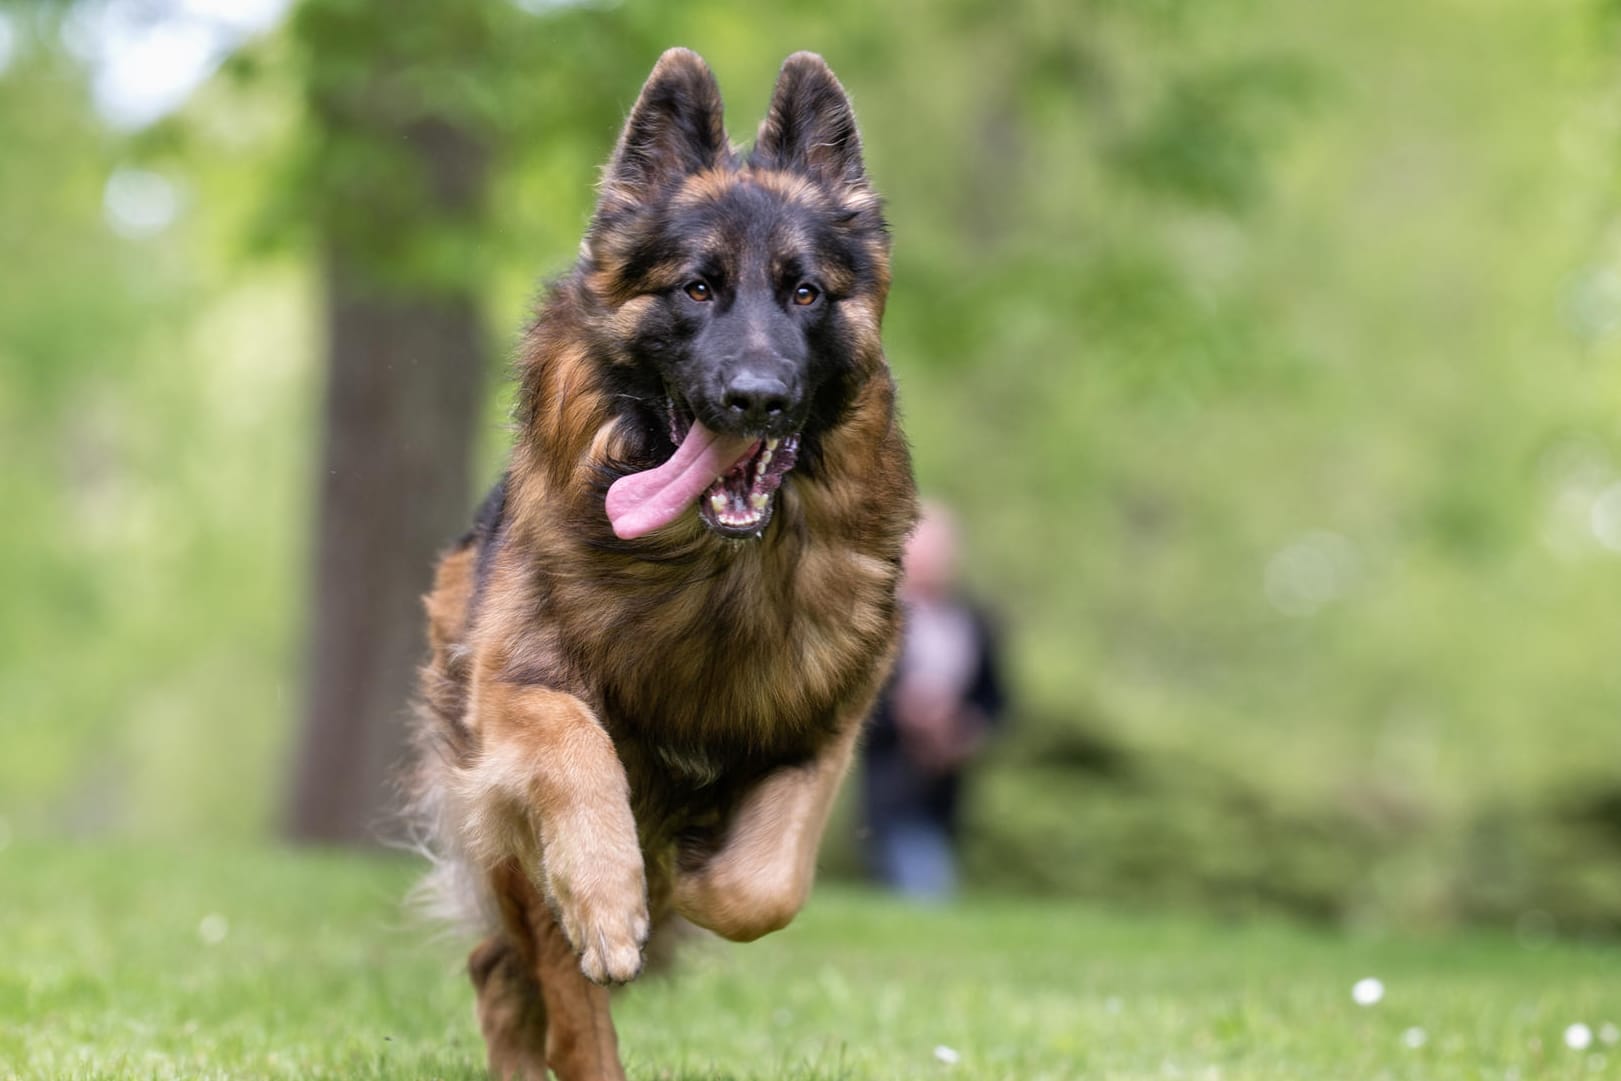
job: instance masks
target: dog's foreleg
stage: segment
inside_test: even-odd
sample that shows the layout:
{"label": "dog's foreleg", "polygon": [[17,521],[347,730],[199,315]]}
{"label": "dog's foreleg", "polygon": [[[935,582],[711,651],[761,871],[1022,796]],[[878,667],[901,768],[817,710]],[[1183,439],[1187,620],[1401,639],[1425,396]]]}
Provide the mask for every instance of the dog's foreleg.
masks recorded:
{"label": "dog's foreleg", "polygon": [[722,846],[696,868],[678,870],[673,898],[676,910],[687,919],[733,941],[750,941],[786,926],[803,906],[814,878],[816,858],[837,790],[849,767],[860,725],[858,720],[848,720],[840,734],[810,763],[774,770],[745,794],[730,820]]}
{"label": "dog's foreleg", "polygon": [[637,976],[650,927],[645,874],[625,773],[608,734],[585,703],[570,695],[543,687],[494,681],[478,684],[472,705],[479,731],[480,753],[459,779],[460,798],[466,803],[466,843],[487,868],[515,858],[546,898],[586,977],[598,984],[625,982]]}

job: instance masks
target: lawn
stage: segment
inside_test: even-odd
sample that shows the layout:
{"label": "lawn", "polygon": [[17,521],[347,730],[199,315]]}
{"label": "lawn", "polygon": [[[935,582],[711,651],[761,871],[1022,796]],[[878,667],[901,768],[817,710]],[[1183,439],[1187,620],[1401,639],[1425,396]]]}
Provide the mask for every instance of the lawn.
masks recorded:
{"label": "lawn", "polygon": [[[746,948],[702,943],[675,977],[633,987],[618,1004],[621,1039],[633,1081],[833,1081],[837,1079],[1300,1078],[1529,1079],[1621,1076],[1621,949],[1495,934],[1438,939],[1352,938],[1272,923],[1236,927],[1178,917],[1103,912],[1084,905],[983,899],[927,911],[847,888],[824,888],[792,929]],[[0,852],[0,1078],[482,1078],[460,944],[426,934],[403,915],[398,902],[416,868],[401,859],[264,850],[180,851],[13,846]],[[1379,1002],[1359,1006],[1351,988],[1368,977],[1383,985]]]}

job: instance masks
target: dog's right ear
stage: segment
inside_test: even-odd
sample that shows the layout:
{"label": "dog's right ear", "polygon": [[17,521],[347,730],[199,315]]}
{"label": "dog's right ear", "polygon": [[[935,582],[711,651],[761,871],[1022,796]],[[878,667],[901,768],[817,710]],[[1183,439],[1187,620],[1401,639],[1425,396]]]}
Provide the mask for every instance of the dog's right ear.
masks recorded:
{"label": "dog's right ear", "polygon": [[601,182],[597,217],[642,205],[684,177],[720,164],[732,153],[724,125],[722,100],[716,80],[704,60],[689,49],[671,48],[660,57],[632,109]]}

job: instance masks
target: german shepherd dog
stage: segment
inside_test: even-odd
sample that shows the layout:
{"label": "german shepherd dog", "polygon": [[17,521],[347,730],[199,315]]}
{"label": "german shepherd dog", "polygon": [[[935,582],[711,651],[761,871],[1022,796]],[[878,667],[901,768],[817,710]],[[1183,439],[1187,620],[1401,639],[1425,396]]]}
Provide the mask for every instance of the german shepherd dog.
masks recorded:
{"label": "german shepherd dog", "polygon": [[431,657],[424,669],[417,794],[440,862],[435,878],[475,898],[487,934],[468,961],[492,1072],[500,1078],[622,1079],[607,989],[639,975],[650,934],[682,919],[739,942],[785,927],[807,899],[822,831],[864,718],[896,651],[901,550],[916,515],[914,483],[879,331],[889,281],[887,228],[865,171],[851,104],[822,59],[804,52],[786,60],[755,144],[745,157],[730,147],[715,78],[696,54],[675,48],[659,59],[631,112],[601,181],[599,202],[574,270],[550,288],[521,346],[517,434],[508,469],[460,543],[441,559],[427,604]]}

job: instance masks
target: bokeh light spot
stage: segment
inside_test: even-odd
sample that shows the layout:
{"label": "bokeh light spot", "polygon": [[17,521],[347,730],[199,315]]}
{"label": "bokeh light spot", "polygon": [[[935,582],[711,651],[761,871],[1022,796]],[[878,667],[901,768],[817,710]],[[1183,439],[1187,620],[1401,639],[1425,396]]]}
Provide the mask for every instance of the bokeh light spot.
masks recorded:
{"label": "bokeh light spot", "polygon": [[179,215],[181,202],[179,191],[175,183],[157,172],[121,166],[109,176],[103,191],[104,218],[112,230],[125,238],[138,239],[156,235],[171,226]]}
{"label": "bokeh light spot", "polygon": [[1314,614],[1323,607],[1339,599],[1350,589],[1357,572],[1359,562],[1355,545],[1344,536],[1330,531],[1319,530],[1304,534],[1277,551],[1268,562],[1264,575],[1263,591],[1274,608],[1287,615],[1301,617]]}

